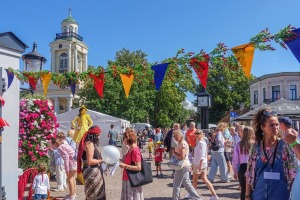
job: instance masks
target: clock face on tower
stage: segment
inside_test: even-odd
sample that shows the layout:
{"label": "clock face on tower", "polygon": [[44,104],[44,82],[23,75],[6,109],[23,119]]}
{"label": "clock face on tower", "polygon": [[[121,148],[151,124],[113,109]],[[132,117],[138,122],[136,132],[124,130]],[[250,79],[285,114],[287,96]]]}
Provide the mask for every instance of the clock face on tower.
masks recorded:
{"label": "clock face on tower", "polygon": [[209,106],[208,97],[206,96],[201,96],[199,97],[198,98],[198,107],[208,107]]}

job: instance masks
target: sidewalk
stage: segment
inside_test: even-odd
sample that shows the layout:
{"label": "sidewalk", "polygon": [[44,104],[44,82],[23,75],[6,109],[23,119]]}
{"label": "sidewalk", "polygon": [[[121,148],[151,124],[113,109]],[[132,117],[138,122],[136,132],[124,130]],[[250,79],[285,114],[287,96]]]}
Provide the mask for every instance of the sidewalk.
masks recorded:
{"label": "sidewalk", "polygon": [[[143,191],[145,200],[171,200],[172,194],[172,188],[173,178],[171,177],[172,171],[168,169],[167,165],[162,165],[164,177],[162,178],[155,177],[156,173],[154,163],[155,162],[148,159],[148,150],[142,153],[144,160],[148,161],[152,163],[153,179],[153,183],[143,186]],[[230,183],[225,183],[217,182],[220,180],[216,177],[214,185],[216,192],[221,200],[239,199],[240,190],[237,190],[239,183],[233,179]],[[106,192],[107,196],[107,200],[119,200],[121,196],[121,187],[122,171],[119,167],[114,176],[105,176]],[[198,194],[201,194],[203,200],[209,199],[211,195],[208,189],[204,183],[199,180],[197,190]],[[64,196],[68,194],[68,189],[62,192],[57,192],[51,191],[51,195],[52,199],[63,199]],[[77,185],[77,200],[84,200],[85,198],[83,185]],[[184,196],[188,194],[183,187],[181,190],[181,199],[184,199]],[[51,181],[50,185],[52,191],[56,186],[56,181]],[[163,162],[165,163],[169,160],[165,160]]]}

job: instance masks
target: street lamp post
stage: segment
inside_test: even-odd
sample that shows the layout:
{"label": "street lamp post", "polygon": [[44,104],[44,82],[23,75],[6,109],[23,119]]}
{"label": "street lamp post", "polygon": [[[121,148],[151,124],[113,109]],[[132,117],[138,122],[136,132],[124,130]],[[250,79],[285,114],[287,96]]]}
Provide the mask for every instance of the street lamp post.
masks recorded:
{"label": "street lamp post", "polygon": [[197,94],[197,107],[199,112],[200,110],[200,117],[201,129],[209,129],[208,123],[209,115],[208,108],[211,107],[211,95],[204,90],[203,92]]}
{"label": "street lamp post", "polygon": [[24,63],[24,71],[33,72],[37,72],[42,70],[43,66],[46,61],[46,59],[41,55],[37,52],[37,45],[38,44],[34,43],[32,52],[29,53],[22,56],[22,59]]}
{"label": "street lamp post", "polygon": [[[43,65],[44,65],[46,61],[45,57],[44,57],[37,52],[37,45],[34,41],[32,52],[29,53],[22,56],[22,59],[24,63],[24,71],[31,72],[37,72],[43,70]],[[32,87],[30,85],[30,89],[29,90],[31,91],[32,95],[34,91]],[[25,91],[29,89],[27,89],[21,88],[21,90]]]}

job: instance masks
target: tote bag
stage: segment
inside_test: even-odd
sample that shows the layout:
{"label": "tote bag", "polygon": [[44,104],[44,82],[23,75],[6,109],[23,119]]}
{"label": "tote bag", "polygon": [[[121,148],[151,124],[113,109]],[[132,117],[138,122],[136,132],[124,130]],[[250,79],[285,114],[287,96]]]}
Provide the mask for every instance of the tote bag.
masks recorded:
{"label": "tote bag", "polygon": [[[142,157],[141,159],[141,170],[139,171],[134,171],[126,169],[126,170],[131,187],[137,187],[142,186],[149,183],[153,182],[152,172],[151,165],[150,163],[144,161]],[[131,165],[135,165],[133,161],[132,160],[132,151],[131,153]]]}
{"label": "tote bag", "polygon": [[178,159],[173,155],[172,155],[170,160],[167,164],[169,168],[175,170],[179,170],[183,169],[184,159],[182,160]]}

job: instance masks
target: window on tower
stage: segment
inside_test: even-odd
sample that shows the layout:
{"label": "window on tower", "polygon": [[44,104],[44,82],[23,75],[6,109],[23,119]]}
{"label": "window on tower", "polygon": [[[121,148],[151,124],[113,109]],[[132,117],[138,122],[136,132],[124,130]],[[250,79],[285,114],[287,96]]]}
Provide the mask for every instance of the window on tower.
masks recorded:
{"label": "window on tower", "polygon": [[63,73],[68,71],[68,57],[67,53],[62,53],[59,58],[60,60],[60,62],[59,73]]}

